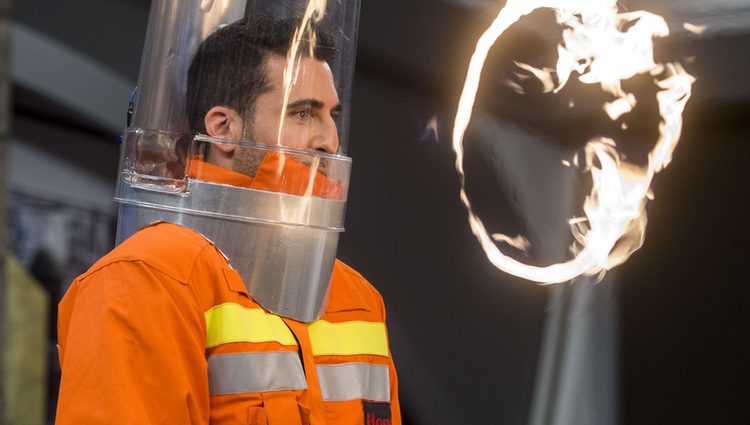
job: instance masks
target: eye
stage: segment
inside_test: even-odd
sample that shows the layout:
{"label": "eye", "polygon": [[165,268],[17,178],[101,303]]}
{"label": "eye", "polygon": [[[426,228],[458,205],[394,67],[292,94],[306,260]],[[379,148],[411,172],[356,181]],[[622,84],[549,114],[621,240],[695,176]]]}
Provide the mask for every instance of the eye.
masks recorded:
{"label": "eye", "polygon": [[298,110],[291,113],[292,116],[301,120],[305,120],[309,119],[311,115],[310,111],[306,109],[301,109],[303,110]]}

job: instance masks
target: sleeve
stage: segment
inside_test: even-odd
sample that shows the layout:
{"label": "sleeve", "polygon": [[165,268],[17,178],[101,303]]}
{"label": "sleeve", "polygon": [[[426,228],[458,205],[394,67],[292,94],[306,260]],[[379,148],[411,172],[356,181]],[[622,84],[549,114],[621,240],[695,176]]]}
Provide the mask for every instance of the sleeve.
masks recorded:
{"label": "sleeve", "polygon": [[398,383],[397,376],[392,356],[389,352],[389,376],[391,388],[391,400],[392,422],[393,425],[401,425],[401,416],[399,399],[398,394]]}
{"label": "sleeve", "polygon": [[[390,349],[390,337],[389,340],[389,356],[388,360],[391,403],[392,425],[402,425],[399,397],[398,394],[398,379],[395,367],[395,365],[392,353]],[[385,306],[381,297],[380,300],[383,323],[386,323],[386,315]]]}
{"label": "sleeve", "polygon": [[151,424],[173,423],[209,424],[209,399],[205,355],[205,322],[189,287],[140,262],[114,262],[75,282],[61,302],[59,308],[59,352],[62,374],[56,421],[57,425],[76,424]]}

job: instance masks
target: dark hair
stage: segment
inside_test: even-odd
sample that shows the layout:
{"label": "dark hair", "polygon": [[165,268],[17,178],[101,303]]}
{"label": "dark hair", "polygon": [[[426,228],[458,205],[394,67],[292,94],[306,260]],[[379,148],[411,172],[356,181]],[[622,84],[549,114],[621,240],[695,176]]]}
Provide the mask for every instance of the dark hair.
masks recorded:
{"label": "dark hair", "polygon": [[[257,97],[269,89],[268,83],[263,64],[268,54],[286,56],[296,29],[299,25],[299,20],[277,19],[264,15],[254,15],[221,28],[204,40],[193,58],[188,71],[186,103],[186,109],[188,124],[193,134],[206,132],[204,119],[207,112],[213,107],[219,105],[229,107],[237,111],[243,117],[251,116]],[[331,63],[336,56],[332,38],[321,30],[314,28],[315,48],[313,52],[314,58]],[[300,48],[301,53],[309,52],[309,41],[302,41]]]}

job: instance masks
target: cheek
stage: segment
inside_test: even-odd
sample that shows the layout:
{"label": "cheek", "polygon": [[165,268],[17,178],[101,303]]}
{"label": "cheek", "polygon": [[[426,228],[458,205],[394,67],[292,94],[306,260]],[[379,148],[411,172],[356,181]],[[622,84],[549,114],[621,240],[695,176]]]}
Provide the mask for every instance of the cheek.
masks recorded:
{"label": "cheek", "polygon": [[309,149],[313,123],[309,122],[301,122],[293,117],[285,118],[280,141],[279,139],[278,128],[279,116],[275,114],[265,113],[257,113],[254,121],[252,127],[246,131],[247,138],[255,142],[271,145],[279,144],[286,147],[302,149]]}
{"label": "cheek", "polygon": [[246,133],[250,139],[254,142],[266,144],[275,144],[277,136],[277,128],[276,121],[273,117],[267,116],[256,116],[251,128],[247,129]]}
{"label": "cheek", "polygon": [[305,149],[309,149],[309,136],[308,138],[309,129],[309,125],[299,125],[287,124],[283,129],[281,141],[281,145],[294,148]]}

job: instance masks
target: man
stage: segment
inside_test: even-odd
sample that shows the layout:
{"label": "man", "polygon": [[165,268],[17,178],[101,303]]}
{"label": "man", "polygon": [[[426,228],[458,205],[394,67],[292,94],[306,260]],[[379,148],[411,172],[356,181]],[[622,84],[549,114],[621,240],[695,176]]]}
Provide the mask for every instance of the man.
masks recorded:
{"label": "man", "polygon": [[[252,21],[228,26],[210,36],[201,46],[191,64],[188,77],[187,115],[192,132],[238,140],[248,140],[269,145],[279,144],[286,147],[321,151],[331,154],[337,153],[339,145],[336,121],[341,109],[329,63],[335,59],[335,51],[330,38],[326,33],[317,31],[314,58],[302,55],[292,90],[287,101],[283,123],[280,119],[285,100],[283,80],[289,46],[288,34],[295,29],[290,21],[275,21],[265,17],[257,17]],[[232,152],[215,152],[213,162],[231,169]],[[264,34],[261,46],[255,39]],[[280,123],[282,125],[282,138],[278,139]],[[230,53],[226,51],[231,45],[234,50]],[[216,61],[217,56],[223,58],[224,62]],[[302,48],[309,47],[304,39]]]}
{"label": "man", "polygon": [[[242,268],[242,253],[223,256],[225,234],[218,234],[216,246],[205,237],[196,221],[174,219],[185,226],[161,222],[142,228],[76,279],[60,304],[59,349],[63,374],[56,420],[61,424],[367,424],[400,424],[396,374],[386,340],[384,305],[378,293],[357,272],[337,260],[333,266],[327,298],[321,297],[320,317],[306,323],[305,312],[276,301],[260,284],[275,267],[248,280],[249,270],[259,270],[255,261],[252,268]],[[201,188],[247,194],[254,200],[265,193],[279,201],[304,199],[289,182],[297,180],[311,182],[305,193],[319,193],[318,203],[341,196],[340,183],[332,179],[334,165],[314,167],[321,156],[334,164],[339,142],[335,120],[341,108],[329,65],[323,54],[327,46],[326,36],[318,31],[314,53],[303,55],[287,97],[283,82],[287,50],[296,26],[287,21],[249,17],[216,31],[201,45],[191,64],[188,77],[187,118],[194,132],[207,134],[200,144],[202,150],[187,165],[192,187],[178,195],[180,200],[199,194]],[[306,159],[280,151],[267,151],[225,139],[248,140],[317,152]],[[284,222],[279,225],[249,223],[253,229],[278,228],[280,233],[295,230]],[[263,247],[283,255],[272,236]],[[293,286],[294,270],[289,269],[281,283]],[[189,215],[201,215],[194,207]]]}

